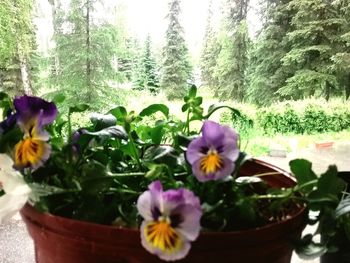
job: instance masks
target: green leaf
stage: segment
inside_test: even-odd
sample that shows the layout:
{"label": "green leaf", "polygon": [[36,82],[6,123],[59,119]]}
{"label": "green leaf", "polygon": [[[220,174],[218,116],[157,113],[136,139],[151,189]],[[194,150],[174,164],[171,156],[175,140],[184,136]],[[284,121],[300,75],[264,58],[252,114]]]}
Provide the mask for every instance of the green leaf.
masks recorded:
{"label": "green leaf", "polygon": [[[297,180],[299,186],[309,182],[313,180],[316,180],[317,178],[316,174],[312,171],[312,163],[304,159],[297,159],[290,161],[290,163],[289,164],[292,172],[295,176]],[[309,192],[313,189],[313,185],[312,185],[305,187],[301,188],[302,193],[303,192]]]}
{"label": "green leaf", "polygon": [[60,93],[60,94],[55,95],[52,101],[56,104],[59,104],[63,102],[66,98],[64,94]]}
{"label": "green leaf", "polygon": [[189,109],[190,105],[186,103],[184,104],[183,105],[181,109],[183,113],[184,112],[185,112]]}
{"label": "green leaf", "polygon": [[108,114],[92,113],[90,117],[91,122],[96,125],[95,129],[99,130],[115,125],[117,120],[115,116],[111,114]]}
{"label": "green leaf", "polygon": [[196,97],[193,102],[194,106],[200,106],[202,104],[203,100],[203,98],[201,97]]}
{"label": "green leaf", "polygon": [[6,99],[10,97],[4,92],[0,92],[0,101],[5,99],[6,97]]}
{"label": "green leaf", "polygon": [[118,121],[124,121],[125,118],[127,114],[127,112],[125,108],[126,107],[120,106],[117,107],[109,111],[109,113],[110,113],[117,118]]}
{"label": "green leaf", "polygon": [[321,176],[318,183],[318,190],[322,195],[327,196],[332,196],[337,197],[341,192],[341,191],[345,189],[345,184],[338,176],[337,167],[333,165],[329,166],[327,171],[323,174]]}
{"label": "green leaf", "polygon": [[114,137],[127,140],[128,136],[125,130],[122,126],[116,125],[105,128],[99,131],[93,132],[86,132],[86,134],[98,137],[104,140],[109,138]]}
{"label": "green leaf", "polygon": [[336,209],[335,214],[337,218],[341,216],[350,212],[350,196],[348,196],[348,197],[340,201],[340,203],[339,203],[337,208]]}
{"label": "green leaf", "polygon": [[150,130],[151,137],[152,141],[152,143],[156,144],[160,144],[162,140],[164,133],[164,129],[163,129],[164,127],[160,125],[158,126],[157,126]]}
{"label": "green leaf", "polygon": [[144,117],[145,116],[149,116],[157,112],[162,112],[165,116],[167,119],[169,114],[169,109],[166,105],[162,104],[153,104],[149,106],[141,111],[139,115],[140,116]]}
{"label": "green leaf", "polygon": [[77,105],[69,108],[69,112],[70,114],[76,112],[83,112],[87,110],[88,108],[89,110],[89,105],[87,104],[79,104]]}
{"label": "green leaf", "polygon": [[178,164],[178,157],[176,152],[175,149],[170,146],[152,146],[145,151],[144,155],[144,159],[146,162],[155,163],[163,163],[168,165],[172,167]]}
{"label": "green leaf", "polygon": [[195,98],[197,93],[197,87],[195,85],[191,85],[190,90],[189,88],[188,96],[192,98]]}

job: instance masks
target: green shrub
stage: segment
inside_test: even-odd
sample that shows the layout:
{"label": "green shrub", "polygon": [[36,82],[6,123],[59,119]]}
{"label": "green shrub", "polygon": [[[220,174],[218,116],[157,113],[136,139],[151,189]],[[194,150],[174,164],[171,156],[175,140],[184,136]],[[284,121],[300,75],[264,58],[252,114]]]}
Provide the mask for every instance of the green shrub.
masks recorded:
{"label": "green shrub", "polygon": [[258,120],[258,125],[262,127],[265,133],[270,134],[280,133],[284,134],[288,133],[303,134],[313,134],[334,131],[332,132],[337,132],[350,128],[350,106],[340,101],[327,102],[322,100],[305,100],[303,101],[296,101],[281,103],[266,108],[262,108],[258,113],[257,122]]}

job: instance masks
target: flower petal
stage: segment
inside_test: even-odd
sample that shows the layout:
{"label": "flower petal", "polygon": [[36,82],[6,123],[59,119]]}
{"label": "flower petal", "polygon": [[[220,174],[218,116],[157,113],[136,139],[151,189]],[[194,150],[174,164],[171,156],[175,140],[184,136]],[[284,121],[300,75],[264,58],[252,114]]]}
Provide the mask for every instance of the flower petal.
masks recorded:
{"label": "flower petal", "polygon": [[6,154],[0,154],[0,171],[3,170],[12,170],[13,168],[13,160]]}
{"label": "flower petal", "polygon": [[180,233],[175,231],[174,237],[174,240],[168,243],[171,246],[164,246],[160,244],[167,237],[157,236],[158,240],[151,239],[156,237],[150,237],[148,233],[149,231],[149,226],[151,222],[144,221],[141,225],[140,231],[141,233],[141,242],[144,248],[151,253],[157,255],[161,259],[167,261],[172,261],[181,259],[185,257],[188,253],[190,249],[190,244]]}
{"label": "flower petal", "polygon": [[202,130],[203,137],[209,147],[218,146],[222,145],[222,140],[224,137],[224,132],[221,125],[212,121],[206,120],[203,125]]}
{"label": "flower petal", "polygon": [[188,148],[186,152],[186,158],[187,160],[191,165],[198,160],[204,156],[203,149],[208,148],[208,147],[205,140],[204,141],[203,137],[198,137],[200,138],[193,139],[188,146]]}
{"label": "flower petal", "polygon": [[6,194],[0,197],[0,224],[7,222],[24,206],[28,199],[28,195],[18,195]]}
{"label": "flower petal", "polygon": [[29,167],[35,169],[43,165],[44,162],[49,158],[51,151],[51,146],[43,141],[30,138],[26,138],[15,145],[15,167],[19,169]]}
{"label": "flower petal", "polygon": [[19,120],[24,123],[33,118],[39,118],[40,127],[49,124],[53,122],[56,117],[57,113],[57,108],[53,102],[48,102],[38,97],[30,96],[24,95],[26,96],[16,97],[14,100],[14,106],[18,115]]}
{"label": "flower petal", "polygon": [[152,220],[154,219],[152,215],[152,199],[150,191],[145,191],[144,193],[139,196],[137,203],[137,208],[140,215],[146,220]]}
{"label": "flower petal", "polygon": [[194,241],[198,236],[200,231],[200,221],[202,213],[203,212],[199,209],[195,209],[193,205],[188,204],[184,205],[178,206],[176,210],[172,211],[173,214],[181,214],[182,216],[182,221],[176,228],[182,235],[186,237],[186,239],[190,241]]}

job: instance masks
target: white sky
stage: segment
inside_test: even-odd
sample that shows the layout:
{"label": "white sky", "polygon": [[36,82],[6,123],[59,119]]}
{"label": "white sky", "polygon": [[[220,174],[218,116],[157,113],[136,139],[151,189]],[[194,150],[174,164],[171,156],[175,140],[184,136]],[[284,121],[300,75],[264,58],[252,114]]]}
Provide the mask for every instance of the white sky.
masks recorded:
{"label": "white sky", "polygon": [[[168,25],[166,18],[168,10],[168,0],[102,0],[104,7],[107,12],[102,10],[97,12],[103,17],[107,19],[113,19],[112,13],[107,11],[112,10],[113,6],[120,5],[125,6],[126,16],[125,18],[131,35],[134,35],[143,40],[149,33],[157,50],[163,46],[165,37],[165,31]],[[202,44],[206,23],[209,0],[182,0],[181,4],[182,10],[181,22],[185,32],[185,38],[191,53],[194,57],[198,57]],[[51,9],[47,0],[37,0],[38,6],[38,16],[35,21],[38,29],[38,36],[39,45],[44,50],[48,45],[52,46],[51,38],[53,33],[52,24]],[[258,0],[251,0],[252,11],[249,14],[250,30],[253,35],[260,23],[254,13],[254,9],[256,9]],[[213,3],[216,15],[216,21],[220,16],[219,6],[221,0],[213,0]],[[61,0],[67,4],[70,0]]]}

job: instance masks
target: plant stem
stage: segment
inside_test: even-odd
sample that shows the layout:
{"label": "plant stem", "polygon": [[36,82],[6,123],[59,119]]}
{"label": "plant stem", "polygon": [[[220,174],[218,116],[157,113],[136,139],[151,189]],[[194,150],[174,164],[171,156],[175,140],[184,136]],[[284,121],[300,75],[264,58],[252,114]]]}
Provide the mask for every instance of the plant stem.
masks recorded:
{"label": "plant stem", "polygon": [[138,155],[136,146],[130,133],[128,134],[129,138],[133,153],[135,159],[138,165],[140,171],[143,170],[142,167],[142,165]]}
{"label": "plant stem", "polygon": [[187,115],[186,124],[187,132],[187,136],[189,136],[190,132],[190,119],[189,121],[190,117],[190,111],[188,108]]}
{"label": "plant stem", "polygon": [[260,177],[272,175],[279,175],[282,173],[276,172],[268,172],[266,173],[256,174],[252,176],[259,177]]}

